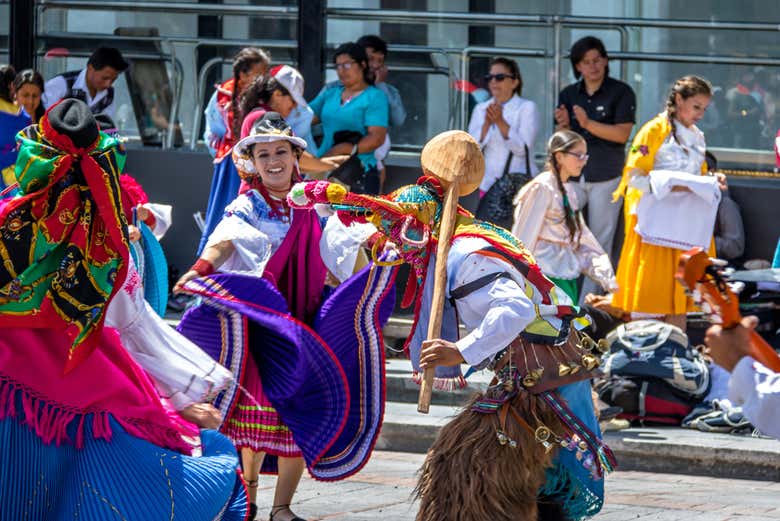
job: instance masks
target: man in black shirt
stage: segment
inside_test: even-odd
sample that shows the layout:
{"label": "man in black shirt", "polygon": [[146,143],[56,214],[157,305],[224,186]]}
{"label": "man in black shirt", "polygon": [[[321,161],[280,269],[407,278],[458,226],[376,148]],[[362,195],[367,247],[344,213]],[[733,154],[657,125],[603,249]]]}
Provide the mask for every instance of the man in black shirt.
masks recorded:
{"label": "man in black shirt", "polygon": [[[579,81],[563,89],[559,95],[558,106],[555,110],[555,118],[558,129],[570,129],[582,135],[587,141],[589,158],[576,187],[580,206],[588,206],[587,220],[590,228],[606,252],[611,255],[613,241],[621,205],[612,201],[612,193],[618,186],[624,165],[625,147],[635,122],[636,97],[632,89],[627,84],[609,77],[608,56],[603,42],[599,39],[588,35],[574,43],[569,54],[574,74]],[[588,283],[588,279],[581,293],[595,292],[596,286]]]}

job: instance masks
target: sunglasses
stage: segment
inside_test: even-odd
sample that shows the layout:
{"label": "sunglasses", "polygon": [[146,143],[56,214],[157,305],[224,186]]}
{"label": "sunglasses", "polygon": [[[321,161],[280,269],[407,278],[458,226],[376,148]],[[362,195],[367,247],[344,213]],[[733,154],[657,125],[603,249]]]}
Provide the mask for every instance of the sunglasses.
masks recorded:
{"label": "sunglasses", "polygon": [[563,153],[570,155],[574,157],[580,161],[585,162],[589,159],[589,154],[585,153],[581,153],[569,152],[568,151]]}
{"label": "sunglasses", "polygon": [[513,79],[515,79],[515,76],[510,74],[499,73],[497,74],[487,74],[484,76],[484,80],[489,83],[490,81],[495,80],[499,82],[503,81],[508,78]]}

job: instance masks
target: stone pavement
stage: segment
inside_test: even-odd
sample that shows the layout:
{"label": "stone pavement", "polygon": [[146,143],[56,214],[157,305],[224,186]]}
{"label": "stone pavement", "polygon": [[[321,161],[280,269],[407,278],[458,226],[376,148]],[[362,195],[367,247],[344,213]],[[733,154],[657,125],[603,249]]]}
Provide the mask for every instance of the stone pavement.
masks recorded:
{"label": "stone pavement", "polygon": [[[662,521],[780,521],[780,483],[628,471],[618,471],[608,476],[606,503],[601,513],[592,519],[599,521],[623,521],[627,520]],[[423,455],[398,452],[375,451],[367,466],[358,474],[347,480],[331,483],[317,482],[305,476],[296,495],[294,507],[298,515],[311,520],[362,520],[407,521],[415,519],[416,507],[411,498],[416,473],[422,463]],[[260,507],[258,519],[265,519],[271,505],[274,477],[262,476],[258,499]]]}

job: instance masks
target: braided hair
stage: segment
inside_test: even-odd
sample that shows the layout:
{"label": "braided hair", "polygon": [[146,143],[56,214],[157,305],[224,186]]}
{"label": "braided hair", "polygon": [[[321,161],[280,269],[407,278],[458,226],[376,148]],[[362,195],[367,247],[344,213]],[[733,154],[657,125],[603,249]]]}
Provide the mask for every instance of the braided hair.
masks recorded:
{"label": "braided hair", "polygon": [[246,73],[252,69],[256,64],[261,63],[269,65],[271,61],[270,54],[259,48],[247,47],[240,50],[233,60],[232,68],[233,72],[233,90],[231,100],[231,110],[233,114],[232,132],[234,137],[238,137],[240,133],[242,119],[239,112],[239,100],[240,94],[238,85],[241,73]]}
{"label": "braided hair", "polygon": [[579,246],[581,236],[580,211],[572,208],[562,181],[556,154],[560,152],[564,153],[570,151],[575,145],[586,142],[580,134],[570,130],[561,130],[554,133],[548,142],[547,151],[547,167],[553,175],[563,200],[565,222],[569,232],[570,240]]}
{"label": "braided hair", "polygon": [[677,107],[676,100],[676,95],[679,94],[682,99],[685,100],[697,95],[712,96],[712,85],[706,80],[698,76],[690,75],[679,79],[673,84],[666,102],[666,110],[669,123],[671,127],[672,138],[679,143],[676,133],[676,127],[674,123],[676,116]]}

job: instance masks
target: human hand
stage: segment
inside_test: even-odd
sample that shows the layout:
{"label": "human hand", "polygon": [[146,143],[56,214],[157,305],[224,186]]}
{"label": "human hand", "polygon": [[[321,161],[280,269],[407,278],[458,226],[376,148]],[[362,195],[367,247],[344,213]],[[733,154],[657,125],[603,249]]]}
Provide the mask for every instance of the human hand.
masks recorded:
{"label": "human hand", "polygon": [[728,189],[727,178],[725,174],[718,172],[714,174],[717,180],[719,188],[722,192],[724,192]]}
{"label": "human hand", "polygon": [[586,112],[583,108],[578,105],[574,105],[573,108],[574,115],[577,121],[581,128],[587,130],[590,120]]}
{"label": "human hand", "polygon": [[486,119],[488,119],[493,123],[498,123],[503,120],[503,106],[498,103],[492,103],[487,107],[486,112]]}
{"label": "human hand", "polygon": [[554,109],[554,117],[556,122],[559,127],[564,128],[570,128],[570,121],[568,109],[562,103],[560,106]]}
{"label": "human hand", "polygon": [[138,220],[144,222],[148,220],[151,214],[150,210],[142,204],[136,205],[136,215]]}
{"label": "human hand", "polygon": [[182,293],[184,284],[189,281],[194,279],[200,277],[200,274],[194,270],[190,270],[183,275],[182,275],[175,285],[173,289],[174,294]]}
{"label": "human hand", "polygon": [[434,368],[437,366],[451,366],[458,365],[465,362],[456,344],[452,342],[441,339],[434,339],[432,340],[427,340],[422,343],[422,348],[420,358],[420,367],[423,369]]}
{"label": "human hand", "polygon": [[350,155],[335,155],[321,158],[320,161],[328,165],[333,169],[337,168],[339,166],[347,160],[349,159]]}
{"label": "human hand", "polygon": [[386,81],[388,74],[388,69],[386,65],[382,65],[382,66],[373,70],[375,81],[375,83],[382,83]]}
{"label": "human hand", "polygon": [[128,230],[129,240],[132,242],[136,242],[141,239],[141,234],[139,229],[136,226],[132,225],[128,225]]}
{"label": "human hand", "polygon": [[191,422],[205,429],[218,429],[222,423],[223,419],[221,413],[212,404],[206,403],[195,403],[179,411],[179,415],[186,420]]}
{"label": "human hand", "polygon": [[705,335],[705,342],[709,349],[709,352],[714,361],[728,371],[731,372],[740,360],[745,356],[750,355],[750,333],[758,324],[758,318],[754,316],[747,316],[742,319],[741,324],[734,328],[730,329],[724,329],[719,325],[714,325],[709,328]]}

